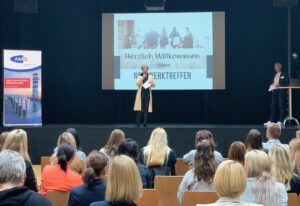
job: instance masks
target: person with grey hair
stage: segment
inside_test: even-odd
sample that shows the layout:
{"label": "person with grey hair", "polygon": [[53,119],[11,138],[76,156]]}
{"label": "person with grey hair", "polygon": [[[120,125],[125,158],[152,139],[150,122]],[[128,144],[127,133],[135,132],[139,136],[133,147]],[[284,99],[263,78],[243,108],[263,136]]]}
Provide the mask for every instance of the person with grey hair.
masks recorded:
{"label": "person with grey hair", "polygon": [[25,162],[22,156],[18,153],[14,151],[8,150],[3,150],[0,154],[0,206],[41,206],[39,205],[48,206],[52,206],[51,202],[46,198],[39,194],[31,190],[27,187],[23,185],[25,180],[26,168]]}

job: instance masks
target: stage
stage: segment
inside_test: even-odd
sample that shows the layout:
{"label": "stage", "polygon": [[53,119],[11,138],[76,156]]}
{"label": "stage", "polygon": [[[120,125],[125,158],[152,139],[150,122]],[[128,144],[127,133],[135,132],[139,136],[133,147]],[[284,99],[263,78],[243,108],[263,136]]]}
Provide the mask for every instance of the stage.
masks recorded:
{"label": "stage", "polygon": [[[263,140],[266,141],[265,132],[266,128],[262,125],[216,125],[194,124],[149,124],[147,128],[136,128],[134,124],[82,124],[78,125],[74,124],[48,124],[40,127],[24,127],[28,134],[29,153],[32,160],[33,164],[40,164],[40,157],[51,155],[56,144],[59,134],[63,132],[66,128],[73,127],[77,129],[79,133],[80,143],[84,152],[88,153],[92,150],[96,149],[99,150],[106,142],[111,131],[116,128],[122,129],[125,133],[127,138],[131,138],[137,141],[140,147],[144,146],[147,142],[153,129],[157,127],[161,127],[165,128],[168,134],[168,139],[170,147],[175,149],[178,157],[181,157],[191,149],[195,147],[194,142],[194,137],[197,130],[204,129],[208,129],[213,133],[215,141],[217,144],[217,150],[222,153],[224,157],[227,157],[228,148],[233,141],[244,141],[247,134],[250,129],[255,128],[261,131],[263,136]],[[288,144],[290,140],[294,137],[296,132],[299,128],[295,127],[284,127],[280,138],[281,142]],[[12,129],[7,127],[1,127],[0,132]]]}

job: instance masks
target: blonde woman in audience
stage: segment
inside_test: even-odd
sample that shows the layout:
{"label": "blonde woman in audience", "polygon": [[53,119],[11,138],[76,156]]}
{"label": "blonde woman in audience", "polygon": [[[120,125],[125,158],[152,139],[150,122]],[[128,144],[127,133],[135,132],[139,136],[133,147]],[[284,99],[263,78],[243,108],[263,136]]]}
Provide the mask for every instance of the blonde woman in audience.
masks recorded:
{"label": "blonde woman in audience", "polygon": [[[57,143],[57,147],[65,143],[71,144],[75,152],[76,150],[77,152],[76,142],[74,137],[71,133],[67,132],[63,132],[59,137]],[[74,155],[74,159],[71,163],[70,165],[71,169],[81,175],[85,169],[85,164],[82,158],[80,157],[75,153]],[[54,153],[51,157],[50,164],[53,165],[58,164],[57,153]]]}
{"label": "blonde woman in audience", "polygon": [[241,200],[254,203],[261,204],[265,206],[287,206],[287,202],[288,198],[286,190],[282,183],[275,182],[274,176],[272,174],[272,163],[268,155],[264,152],[260,150],[253,150],[246,153],[245,158],[245,171],[248,177],[246,191],[241,195]]}
{"label": "blonde woman in audience", "polygon": [[[239,162],[237,162],[230,160],[228,160],[223,162],[219,165],[217,170],[213,181],[216,192],[220,199],[216,203],[210,204],[206,204],[204,205],[217,206],[260,206],[256,204],[245,202],[240,201],[240,195],[245,191],[247,183],[246,179],[246,175],[242,166]],[[203,204],[198,204],[195,206],[200,206]]]}
{"label": "blonde woman in audience", "polygon": [[299,129],[296,133],[296,138],[299,139],[300,139],[300,131]]}
{"label": "blonde woman in audience", "polygon": [[2,132],[0,135],[0,153],[2,149],[2,148],[7,137],[9,133],[10,132]]}
{"label": "blonde woman in audience", "polygon": [[119,155],[114,158],[109,166],[107,178],[105,201],[101,201],[92,203],[91,206],[137,206],[134,202],[140,198],[142,194],[142,183],[140,175],[136,164],[133,159],[125,155]]}
{"label": "blonde woman in audience", "polygon": [[10,132],[9,133],[6,139],[2,148],[2,150],[10,150],[18,152],[24,159],[25,160],[26,168],[26,179],[24,185],[25,186],[26,186],[37,193],[37,185],[35,175],[32,166],[31,160],[28,153],[28,141],[27,134],[24,130],[20,129],[15,129]]}
{"label": "blonde woman in audience", "polygon": [[289,144],[290,146],[290,153],[291,155],[292,163],[294,166],[295,170],[294,172],[298,175],[300,175],[300,139],[295,138],[291,140]]}
{"label": "blonde woman in audience", "polygon": [[[214,151],[215,161],[216,159],[217,164],[219,164],[224,161],[222,154],[217,151],[215,151],[216,145],[214,141],[213,135],[210,131],[206,130],[200,130],[196,133],[195,138],[195,147],[197,147],[197,144],[203,140],[207,140],[211,142],[212,146],[212,148]],[[192,150],[183,156],[183,158],[184,162],[190,166],[192,166],[193,165],[196,152],[196,149],[194,149]]]}
{"label": "blonde woman in audience", "polygon": [[108,159],[110,164],[110,161],[111,163],[113,157],[117,155],[119,145],[125,140],[125,135],[123,131],[119,129],[116,129],[112,131],[107,142],[104,147],[100,149],[100,152],[104,153]]}
{"label": "blonde woman in audience", "polygon": [[217,164],[215,160],[214,153],[211,146],[210,142],[207,140],[202,140],[204,141],[198,143],[197,147],[197,151],[195,155],[194,168],[190,170],[185,174],[183,179],[180,185],[177,193],[177,197],[179,201],[180,205],[183,205],[183,196],[184,192],[188,190],[197,191],[214,191],[213,180],[214,175],[217,167]]}
{"label": "blonde woman in audience", "polygon": [[154,129],[151,135],[147,145],[141,150],[139,158],[140,162],[148,167],[153,167],[158,166],[160,167],[165,166],[169,168],[170,168],[171,175],[176,175],[175,168],[175,164],[177,160],[175,150],[171,149],[168,145],[167,135],[166,131],[162,128],[157,128],[155,129]]}
{"label": "blonde woman in audience", "polygon": [[277,144],[273,146],[272,146],[268,153],[270,158],[272,162],[272,170],[276,181],[281,183],[285,185],[286,191],[289,193],[295,193],[299,194],[300,192],[300,178],[296,175],[294,174],[294,170],[288,149],[283,145],[281,144]]}

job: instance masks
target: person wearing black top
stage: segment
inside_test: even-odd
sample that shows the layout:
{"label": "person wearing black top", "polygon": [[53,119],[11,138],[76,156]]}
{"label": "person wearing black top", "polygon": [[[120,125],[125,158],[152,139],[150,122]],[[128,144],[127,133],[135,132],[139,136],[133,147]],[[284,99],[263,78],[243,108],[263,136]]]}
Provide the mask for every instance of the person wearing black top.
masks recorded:
{"label": "person wearing black top", "polygon": [[287,74],[283,72],[282,71],[282,64],[278,62],[274,64],[274,66],[276,73],[273,79],[272,84],[276,89],[275,89],[271,91],[272,95],[271,102],[271,110],[270,117],[269,121],[265,123],[265,126],[272,122],[276,122],[277,109],[278,110],[279,108],[279,114],[278,123],[281,125],[283,122],[285,117],[286,101],[286,96],[287,92],[286,89],[277,89],[278,88],[276,87],[288,86],[289,84],[289,78]]}
{"label": "person wearing black top", "polygon": [[298,175],[294,174],[293,175],[290,183],[291,189],[288,191],[286,192],[291,193],[297,193],[298,196],[300,193],[300,177]]}
{"label": "person wearing black top", "polygon": [[[146,65],[141,66],[142,72],[137,78],[136,83],[137,87],[138,85],[138,90],[136,96],[134,108],[134,111],[137,111],[137,127],[139,127],[141,122],[142,115],[143,113],[144,119],[144,126],[145,128],[147,124],[147,120],[148,112],[152,113],[152,93],[151,91],[154,86],[155,88],[155,84],[154,79],[152,75],[148,73],[149,67]],[[147,83],[151,85],[149,87],[143,86],[146,82]]]}

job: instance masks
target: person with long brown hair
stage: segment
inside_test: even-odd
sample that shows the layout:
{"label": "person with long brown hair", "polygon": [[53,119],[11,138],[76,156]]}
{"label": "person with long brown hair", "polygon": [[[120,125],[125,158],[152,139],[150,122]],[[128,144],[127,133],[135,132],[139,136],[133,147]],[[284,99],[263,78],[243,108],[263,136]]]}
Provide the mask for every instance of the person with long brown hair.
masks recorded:
{"label": "person with long brown hair", "polygon": [[118,151],[118,148],[121,143],[125,140],[125,135],[123,131],[119,129],[114,129],[111,133],[108,140],[103,148],[100,149],[100,153],[101,151],[104,155],[105,154],[109,161],[108,162],[110,163],[112,161],[113,157],[117,155]]}
{"label": "person with long brown hair", "polygon": [[183,195],[186,190],[207,191],[214,191],[213,180],[214,175],[217,167],[217,164],[215,160],[212,144],[209,140],[203,140],[197,144],[197,151],[195,155],[194,168],[188,171],[185,175],[180,185],[177,193],[177,197],[181,206],[183,203]]}
{"label": "person with long brown hair", "polygon": [[83,174],[82,179],[85,184],[80,186],[75,187],[71,190],[69,199],[68,206],[90,206],[91,202],[102,201],[105,199],[106,182],[104,179],[106,173],[108,161],[107,157],[102,153],[96,150],[94,150],[88,155],[87,160],[87,167]]}
{"label": "person with long brown hair", "polygon": [[[196,133],[195,138],[195,147],[197,147],[197,144],[203,140],[207,140],[211,142],[212,149],[214,153],[215,159],[217,163],[218,164],[219,164],[224,161],[222,154],[215,150],[216,146],[215,142],[214,141],[213,135],[210,131],[206,130],[200,130]],[[183,158],[184,162],[190,166],[192,166],[194,162],[195,156],[197,150],[195,149],[192,150],[183,156]]]}
{"label": "person with long brown hair", "polygon": [[233,142],[230,146],[228,154],[228,159],[233,160],[239,162],[243,165],[244,165],[244,157],[246,152],[246,148],[244,144],[243,143],[239,141],[234,141],[236,142]]}
{"label": "person with long brown hair", "polygon": [[261,150],[263,150],[263,146],[262,141],[263,143],[261,132],[259,130],[255,129],[251,129],[248,134],[245,140],[245,142],[246,150],[249,151],[256,149]]}
{"label": "person with long brown hair", "polygon": [[26,186],[37,193],[37,186],[36,179],[32,165],[31,160],[28,153],[28,139],[27,134],[24,130],[20,129],[15,129],[10,132],[9,133],[6,139],[2,148],[2,150],[10,150],[18,152],[24,159],[25,160],[26,168],[26,179],[24,185],[25,186]]}

